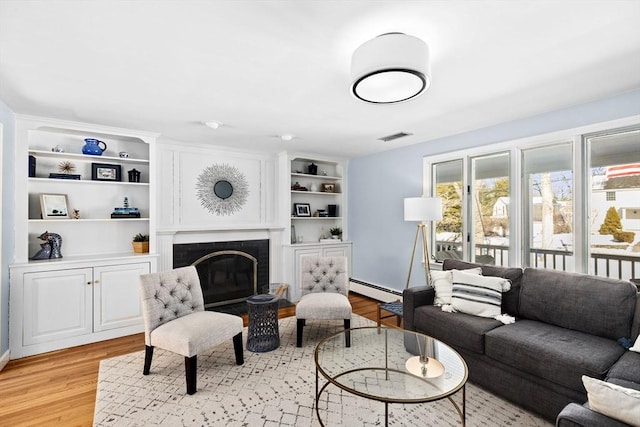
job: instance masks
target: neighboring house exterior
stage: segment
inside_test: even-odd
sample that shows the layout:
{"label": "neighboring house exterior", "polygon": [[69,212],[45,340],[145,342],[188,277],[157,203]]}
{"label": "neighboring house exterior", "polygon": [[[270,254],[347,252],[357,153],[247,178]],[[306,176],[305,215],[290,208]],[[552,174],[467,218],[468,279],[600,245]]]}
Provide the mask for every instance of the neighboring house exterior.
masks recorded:
{"label": "neighboring house exterior", "polygon": [[609,208],[614,207],[620,216],[624,231],[633,231],[637,233],[636,240],[640,239],[640,164],[627,164],[607,168],[606,174],[598,177],[592,181],[591,211],[592,215],[591,227],[593,232],[597,232]]}

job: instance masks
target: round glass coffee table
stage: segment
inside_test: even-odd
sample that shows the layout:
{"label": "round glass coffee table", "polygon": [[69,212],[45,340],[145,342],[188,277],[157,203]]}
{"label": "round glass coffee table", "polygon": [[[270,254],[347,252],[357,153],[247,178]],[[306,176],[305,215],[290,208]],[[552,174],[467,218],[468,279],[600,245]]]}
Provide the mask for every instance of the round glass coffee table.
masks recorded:
{"label": "round glass coffee table", "polygon": [[[315,400],[316,412],[320,424],[324,426],[318,407],[321,395],[329,385],[334,385],[343,390],[364,398],[383,402],[385,411],[385,425],[388,425],[389,404],[394,403],[408,404],[431,402],[446,398],[451,402],[459,415],[463,426],[465,426],[465,386],[468,375],[466,363],[458,353],[447,345],[431,337],[418,333],[395,328],[375,327],[349,329],[351,337],[349,348],[345,346],[344,330],[322,340],[317,346],[314,354],[316,369],[316,395]],[[451,396],[462,389],[462,404],[458,405]],[[328,381],[319,389],[320,374]]]}

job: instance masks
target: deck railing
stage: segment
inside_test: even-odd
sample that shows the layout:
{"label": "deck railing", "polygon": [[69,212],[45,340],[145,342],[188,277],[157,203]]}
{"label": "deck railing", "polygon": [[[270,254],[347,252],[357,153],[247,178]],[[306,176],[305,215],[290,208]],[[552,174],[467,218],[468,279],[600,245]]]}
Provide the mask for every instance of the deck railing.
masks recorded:
{"label": "deck railing", "polygon": [[[636,279],[640,278],[640,254],[637,256],[592,252],[590,256],[590,273],[599,276],[615,278],[625,280]],[[565,271],[574,271],[575,267],[573,258],[574,252],[567,250],[555,250],[536,248],[529,248],[530,266],[535,267]],[[477,261],[502,266],[508,266],[508,257],[509,247],[503,245],[475,244],[475,256]],[[462,259],[461,243],[455,242],[446,242],[436,241],[436,250],[445,252],[450,255],[454,254]]]}

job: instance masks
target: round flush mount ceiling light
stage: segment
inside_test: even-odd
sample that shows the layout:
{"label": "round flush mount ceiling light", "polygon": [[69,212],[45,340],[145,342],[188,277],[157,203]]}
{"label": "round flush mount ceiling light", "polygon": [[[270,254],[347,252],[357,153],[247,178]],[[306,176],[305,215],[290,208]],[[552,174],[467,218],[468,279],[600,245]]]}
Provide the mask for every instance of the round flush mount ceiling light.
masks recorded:
{"label": "round flush mount ceiling light", "polygon": [[429,60],[429,49],[427,44],[419,38],[402,33],[386,33],[364,43],[353,53],[351,68],[351,92],[358,99],[372,103],[385,104],[402,102],[417,97],[428,89],[431,83],[431,74]]}
{"label": "round flush mount ceiling light", "polygon": [[284,141],[290,141],[294,139],[294,135],[290,134],[284,134],[279,137]]}

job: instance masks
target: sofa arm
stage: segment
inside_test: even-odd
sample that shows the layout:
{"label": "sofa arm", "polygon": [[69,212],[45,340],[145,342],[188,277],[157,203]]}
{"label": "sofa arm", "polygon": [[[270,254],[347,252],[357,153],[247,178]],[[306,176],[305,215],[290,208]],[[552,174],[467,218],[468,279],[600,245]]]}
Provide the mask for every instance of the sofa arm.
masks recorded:
{"label": "sofa arm", "polygon": [[570,403],[561,411],[556,420],[556,427],[629,427],[629,425],[618,421],[591,410],[587,407],[574,403]]}
{"label": "sofa arm", "polygon": [[432,305],[435,297],[435,289],[430,286],[421,286],[405,289],[403,293],[403,313],[404,329],[415,331],[414,320],[414,312],[417,307],[425,305]]}

